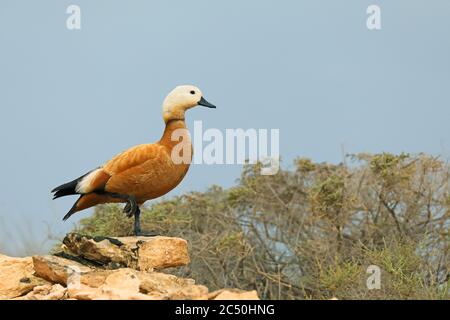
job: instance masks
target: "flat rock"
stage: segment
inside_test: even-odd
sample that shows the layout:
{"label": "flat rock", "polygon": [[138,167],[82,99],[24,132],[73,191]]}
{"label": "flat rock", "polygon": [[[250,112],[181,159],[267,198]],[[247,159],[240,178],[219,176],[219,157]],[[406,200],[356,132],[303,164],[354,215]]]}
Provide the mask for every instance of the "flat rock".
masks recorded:
{"label": "flat rock", "polygon": [[114,238],[86,236],[74,233],[69,233],[63,241],[63,250],[68,254],[108,268],[132,268],[137,270],[146,271],[158,270],[166,268],[187,265],[190,261],[187,248],[187,241],[183,239],[179,238],[157,236],[155,237],[120,237]]}
{"label": "flat rock", "polygon": [[130,269],[119,269],[121,270],[112,271],[105,279],[104,283],[100,286],[96,288],[83,284],[76,286],[68,285],[68,293],[70,298],[81,300],[154,300],[156,296],[145,295],[140,292],[140,281],[136,274],[137,271]]}
{"label": "flat rock", "polygon": [[207,287],[196,284],[193,279],[180,278],[174,275],[163,273],[156,270],[189,264],[186,240],[177,238],[163,237],[141,237],[95,238],[72,233],[67,235],[63,243],[64,251],[56,255],[35,256],[26,258],[14,258],[0,255],[0,299],[31,300],[182,300],[229,300],[250,300],[259,299],[255,291],[246,291],[231,289],[218,290],[210,293]]}
{"label": "flat rock", "polygon": [[162,295],[165,299],[176,300],[194,299],[207,294],[209,290],[208,288],[202,285],[196,285],[194,280],[192,279],[179,278],[173,275],[155,272],[148,273],[142,272],[137,275],[140,280],[140,288],[141,292],[152,295]]}
{"label": "flat rock", "polygon": [[37,276],[46,280],[54,283],[58,283],[63,285],[67,285],[69,278],[73,276],[75,278],[79,275],[85,274],[91,272],[91,268],[85,266],[81,264],[74,261],[59,257],[48,255],[44,256],[32,256],[32,264],[34,269]]}
{"label": "flat rock", "polygon": [[15,299],[16,300],[62,300],[66,298],[67,293],[67,289],[59,284],[50,285],[48,284],[34,287],[32,291],[25,295]]}
{"label": "flat rock", "polygon": [[[131,268],[123,268],[116,270],[108,270],[91,268],[68,259],[54,256],[34,256],[33,263],[36,275],[53,283],[60,284],[67,287],[68,297],[83,300],[91,300],[100,299],[104,300],[127,299],[193,299],[208,294],[208,289],[204,286],[196,285],[194,280],[190,279],[179,278],[173,275],[156,272],[139,271]],[[38,296],[38,293],[30,295],[27,299],[32,299]]]}
{"label": "flat rock", "polygon": [[210,293],[206,296],[201,297],[200,299],[211,300],[259,300],[256,290],[251,291],[247,291],[235,289],[222,289]]}
{"label": "flat rock", "polygon": [[[100,286],[90,283],[85,277],[85,275],[81,276],[81,285],[68,285],[69,297],[82,300],[114,300],[118,299],[135,300],[168,300],[193,299],[208,294],[208,289],[204,286],[198,285],[191,279],[183,279],[172,275],[156,272],[143,272],[128,268],[108,271],[107,275]],[[101,271],[93,271],[87,275],[93,277],[96,273]]]}
{"label": "flat rock", "polygon": [[0,300],[5,299],[10,299],[22,296],[33,290],[34,287],[46,284],[48,283],[44,280],[34,276],[33,262],[31,257],[23,258],[17,258],[0,255]]}

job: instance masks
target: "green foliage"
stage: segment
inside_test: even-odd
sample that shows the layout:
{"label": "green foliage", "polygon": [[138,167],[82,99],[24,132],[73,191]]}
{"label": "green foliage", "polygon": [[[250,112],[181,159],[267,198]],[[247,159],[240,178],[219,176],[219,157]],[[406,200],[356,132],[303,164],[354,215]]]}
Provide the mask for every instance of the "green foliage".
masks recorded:
{"label": "green foliage", "polygon": [[[193,192],[168,200],[160,200],[143,209],[142,221],[144,230],[152,230],[164,235],[184,237],[190,244],[191,262],[190,266],[169,271],[175,274],[194,278],[211,288],[236,287],[249,290],[256,289],[263,299],[328,299],[334,297],[341,299],[449,299],[450,241],[450,205],[449,166],[439,159],[425,155],[394,154],[383,153],[378,155],[362,154],[349,156],[350,164],[315,163],[308,159],[296,159],[294,170],[280,170],[275,176],[260,176],[258,166],[245,166],[238,184],[228,190],[215,186],[204,192]],[[104,236],[132,235],[132,219],[128,219],[117,205],[98,206],[93,216],[82,220],[78,228],[79,232]],[[377,265],[382,269],[380,290],[369,290],[366,285],[367,269],[371,265]]]}
{"label": "green foliage", "polygon": [[319,273],[317,279],[324,293],[329,293],[323,297],[325,298],[329,298],[334,296],[345,297],[347,292],[350,292],[358,282],[360,282],[362,273],[363,273],[362,267],[353,261],[348,261],[340,262],[337,257],[332,264],[324,266],[319,263],[317,266]]}
{"label": "green foliage", "polygon": [[312,208],[314,212],[315,211],[321,214],[326,214],[330,212],[337,214],[339,213],[344,205],[345,178],[341,175],[336,174],[332,174],[332,175],[314,185],[310,192]]}

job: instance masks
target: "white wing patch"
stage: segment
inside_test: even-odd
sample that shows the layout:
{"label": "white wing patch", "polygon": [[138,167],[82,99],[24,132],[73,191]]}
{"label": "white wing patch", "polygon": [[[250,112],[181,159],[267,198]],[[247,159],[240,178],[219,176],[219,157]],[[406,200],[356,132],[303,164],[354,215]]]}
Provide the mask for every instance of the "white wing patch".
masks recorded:
{"label": "white wing patch", "polygon": [[100,169],[96,169],[88,174],[81,180],[78,183],[75,190],[77,193],[84,194],[88,193],[92,191],[92,185],[91,187],[92,182],[95,178]]}

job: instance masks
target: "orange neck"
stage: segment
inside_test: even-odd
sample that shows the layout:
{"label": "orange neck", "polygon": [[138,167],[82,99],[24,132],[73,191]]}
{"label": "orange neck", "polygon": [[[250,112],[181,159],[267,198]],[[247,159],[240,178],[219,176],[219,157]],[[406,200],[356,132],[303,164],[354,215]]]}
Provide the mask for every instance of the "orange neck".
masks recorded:
{"label": "orange neck", "polygon": [[[186,125],[184,119],[172,119],[168,121],[167,120],[164,132],[159,142],[161,144],[171,149],[181,141],[186,142],[191,142],[188,130],[187,131]],[[179,132],[173,132],[179,129]]]}

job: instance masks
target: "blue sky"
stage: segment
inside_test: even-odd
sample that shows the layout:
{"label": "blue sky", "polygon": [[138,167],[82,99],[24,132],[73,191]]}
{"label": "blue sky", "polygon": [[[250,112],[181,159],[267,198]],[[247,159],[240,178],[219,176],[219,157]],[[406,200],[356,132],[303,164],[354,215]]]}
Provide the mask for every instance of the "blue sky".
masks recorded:
{"label": "blue sky", "polygon": [[[317,161],[340,162],[343,152],[425,152],[448,157],[450,148],[450,96],[450,2],[445,0],[422,1],[416,0],[376,1],[355,0],[215,1],[192,1],[44,0],[40,1],[2,0],[0,4],[0,129],[1,138],[0,221],[0,247],[9,254],[20,253],[19,243],[23,233],[36,243],[37,251],[44,252],[50,244],[40,245],[49,228],[58,236],[71,229],[78,218],[88,215],[88,210],[65,224],[60,220],[75,199],[51,201],[50,191],[54,186],[76,177],[97,166],[128,147],[157,140],[162,133],[161,103],[166,94],[178,84],[195,84],[201,88],[206,98],[218,106],[216,110],[197,108],[187,115],[189,127],[196,120],[202,120],[204,128],[280,128],[280,150],[285,166],[298,156],[309,157]],[[180,186],[165,197],[192,190],[203,190],[211,184],[231,186],[239,176],[240,166],[218,166],[194,165]],[[366,27],[366,9],[371,3],[381,6],[382,30],[370,32]],[[81,7],[81,30],[68,30],[66,9],[71,3]]]}

